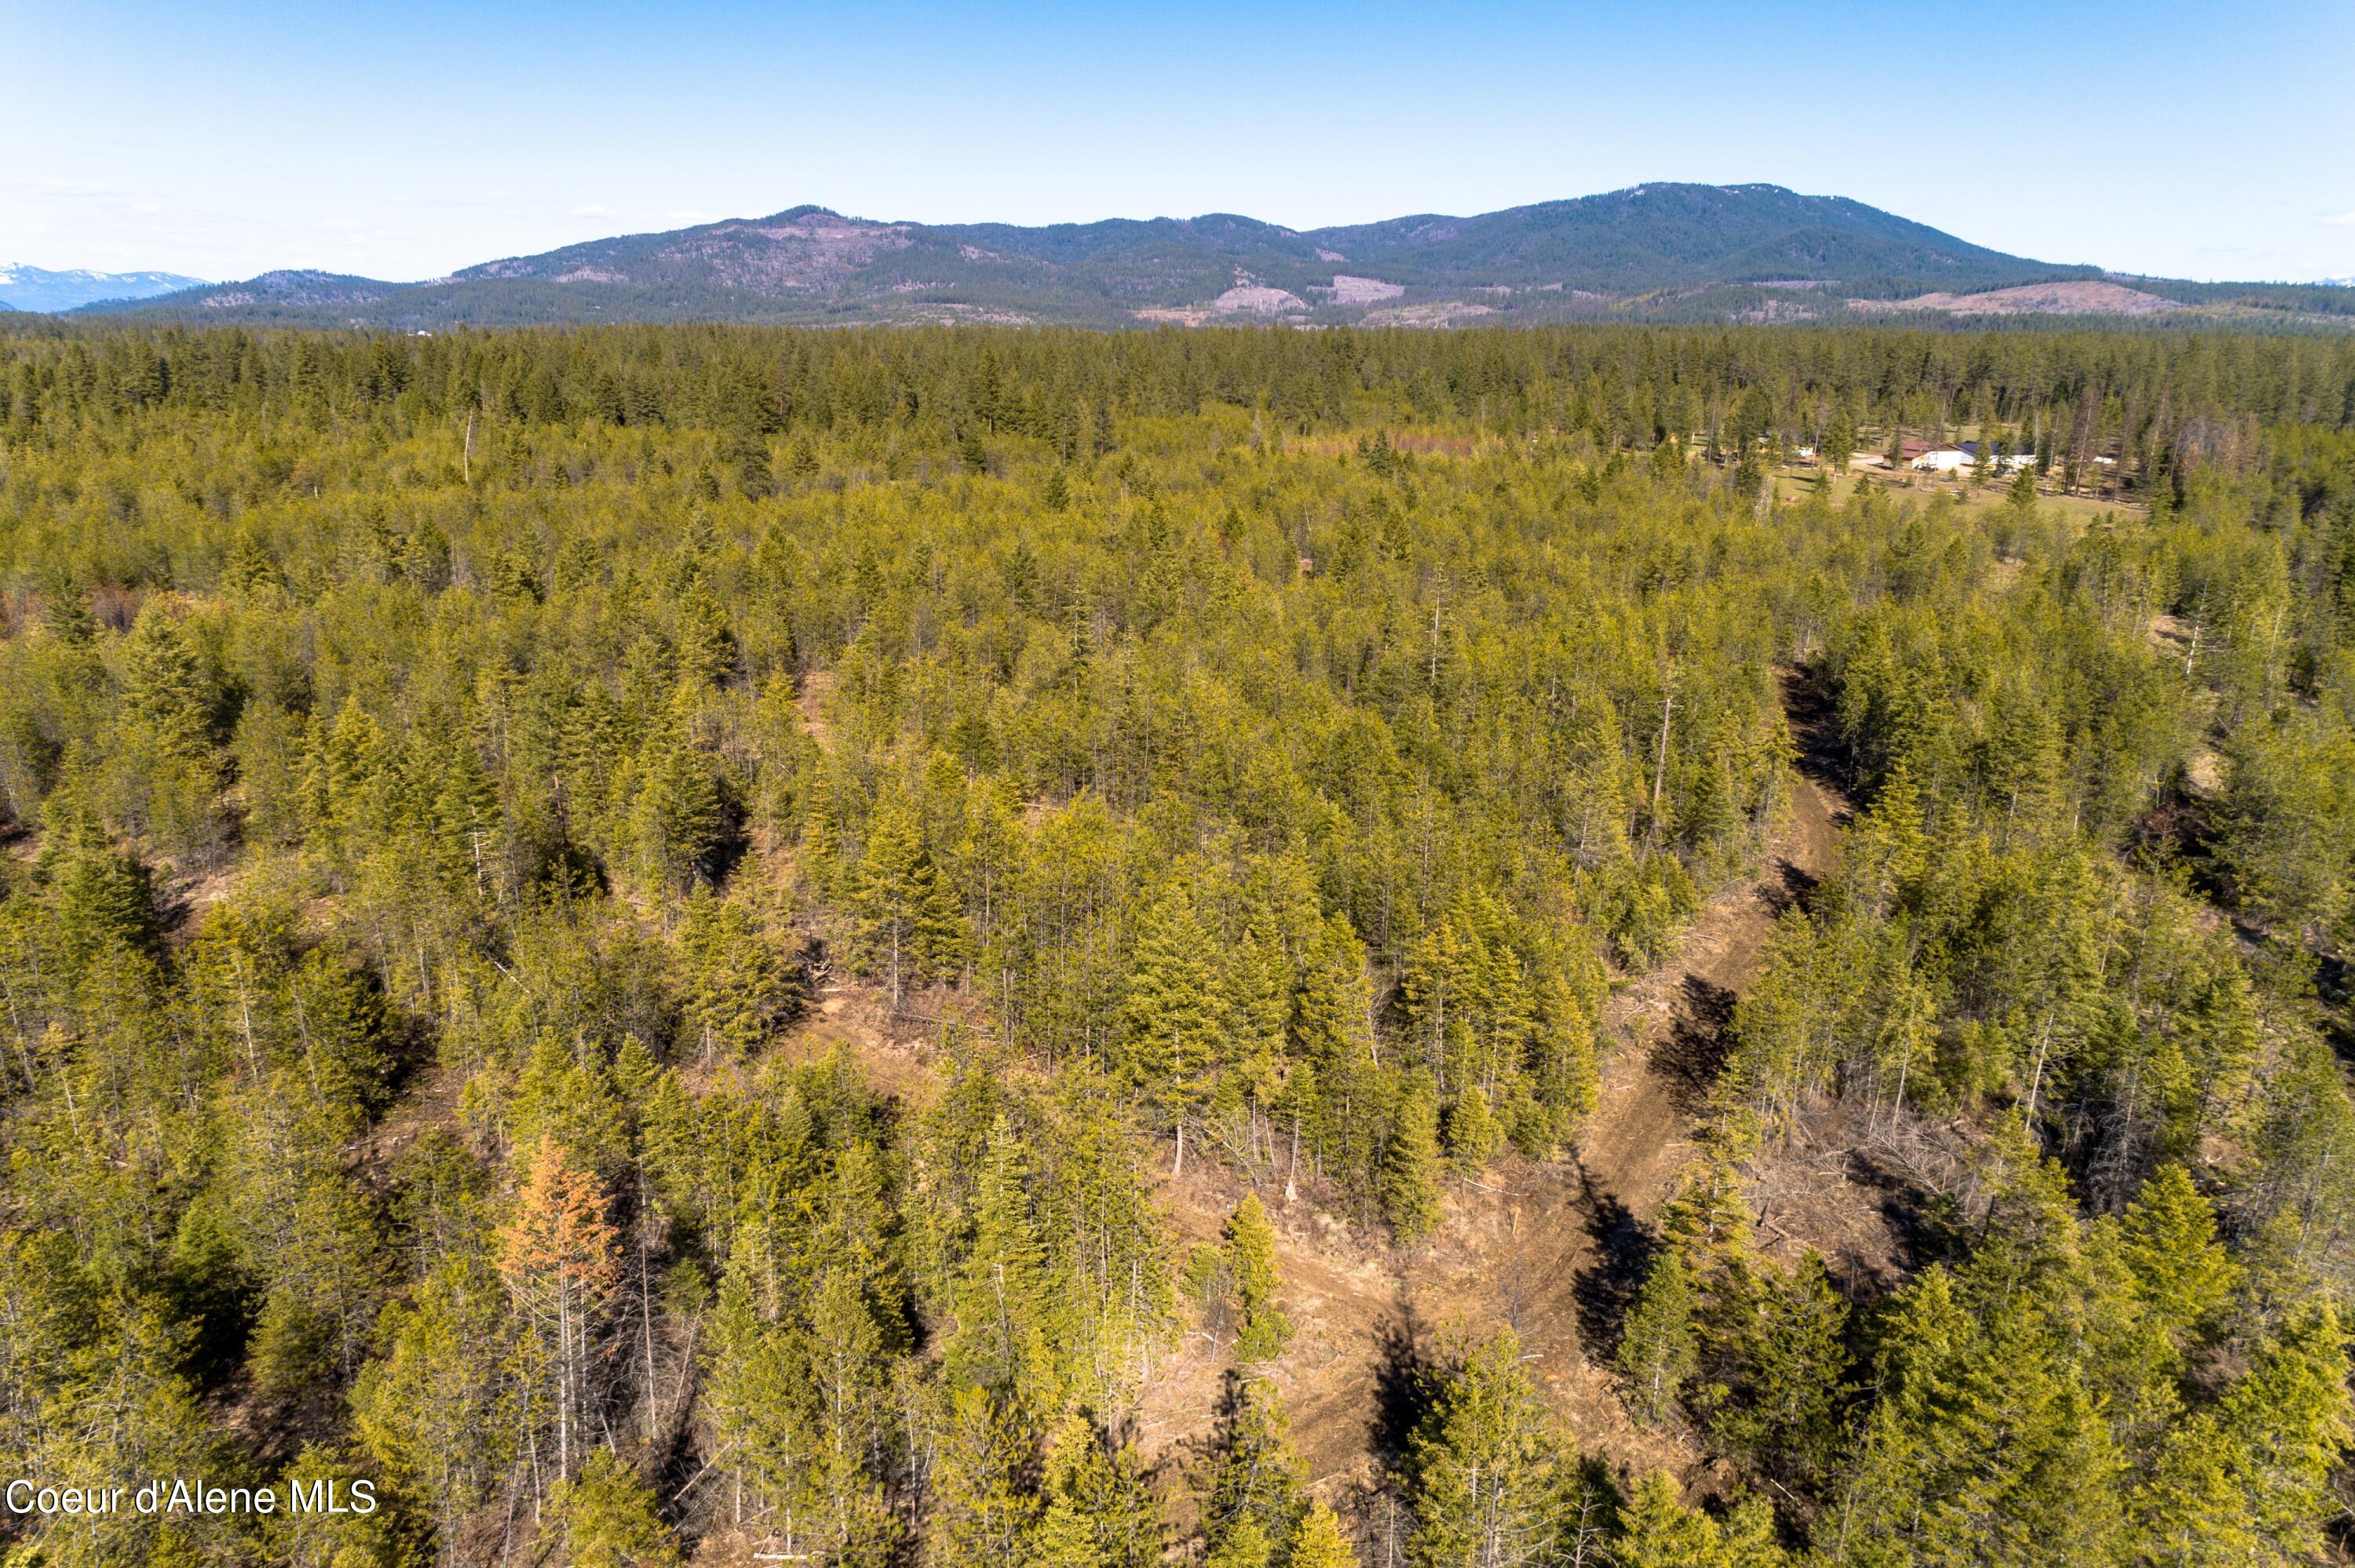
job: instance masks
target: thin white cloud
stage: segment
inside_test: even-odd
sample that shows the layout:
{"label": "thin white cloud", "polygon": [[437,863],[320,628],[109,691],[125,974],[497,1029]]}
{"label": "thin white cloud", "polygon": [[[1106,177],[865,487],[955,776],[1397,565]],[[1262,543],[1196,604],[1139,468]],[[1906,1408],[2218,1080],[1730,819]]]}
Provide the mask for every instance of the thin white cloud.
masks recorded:
{"label": "thin white cloud", "polygon": [[319,227],[330,230],[348,232],[359,230],[363,226],[358,220],[342,217],[333,217],[320,220]]}
{"label": "thin white cloud", "polygon": [[2326,225],[2338,226],[2355,225],[2355,209],[2350,211],[2322,217],[2319,221]]}

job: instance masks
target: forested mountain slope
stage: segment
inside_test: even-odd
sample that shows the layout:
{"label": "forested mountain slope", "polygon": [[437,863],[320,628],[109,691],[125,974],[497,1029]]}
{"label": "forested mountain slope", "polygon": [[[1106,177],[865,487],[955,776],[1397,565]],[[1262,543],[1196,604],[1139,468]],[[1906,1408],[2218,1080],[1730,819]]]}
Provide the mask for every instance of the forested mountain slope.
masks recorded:
{"label": "forested mountain slope", "polygon": [[[679,327],[414,337],[229,331],[0,335],[0,1449],[45,1478],[371,1482],[376,1513],[0,1518],[0,1538],[60,1563],[754,1563],[1263,1565],[2308,1563],[2344,1547],[2355,1137],[2343,980],[2355,856],[2355,349],[2332,339],[1572,328],[1518,333],[824,333]],[[2042,471],[1963,496],[1806,482],[1780,460],[1958,432],[2040,456]]]}
{"label": "forested mountain slope", "polygon": [[[1233,214],[1037,227],[869,220],[809,206],[670,231],[596,238],[542,254],[493,260],[417,284],[283,271],[107,310],[144,319],[434,329],[458,324],[715,320],[771,323],[1054,322],[1097,325],[1274,319],[1301,323],[1463,324],[1592,319],[1783,321],[1832,316],[2018,286],[2102,279],[2098,269],[2010,257],[1844,197],[1802,196],[1778,186],[1661,183],[1464,217],[1430,215],[1302,232]],[[2033,310],[2089,314],[2124,313],[2269,312],[2284,322],[2355,313],[2355,295],[2342,290],[2211,284],[2190,292],[2126,278],[2102,294],[2042,296]]]}

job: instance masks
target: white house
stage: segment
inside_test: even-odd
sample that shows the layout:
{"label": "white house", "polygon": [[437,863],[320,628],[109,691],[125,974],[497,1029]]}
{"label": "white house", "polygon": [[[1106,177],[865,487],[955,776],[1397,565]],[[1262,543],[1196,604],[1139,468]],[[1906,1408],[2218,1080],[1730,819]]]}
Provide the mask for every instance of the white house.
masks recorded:
{"label": "white house", "polygon": [[1971,454],[1957,447],[1945,446],[1930,449],[1913,460],[1909,467],[1916,471],[1948,472],[1974,465],[1975,460]]}
{"label": "white house", "polygon": [[[1993,455],[1994,464],[1999,471],[2013,472],[2034,466],[2037,459],[2032,451],[1998,452]],[[1967,455],[1966,461],[1973,462],[1988,454],[1980,442],[1965,440],[1960,447]]]}

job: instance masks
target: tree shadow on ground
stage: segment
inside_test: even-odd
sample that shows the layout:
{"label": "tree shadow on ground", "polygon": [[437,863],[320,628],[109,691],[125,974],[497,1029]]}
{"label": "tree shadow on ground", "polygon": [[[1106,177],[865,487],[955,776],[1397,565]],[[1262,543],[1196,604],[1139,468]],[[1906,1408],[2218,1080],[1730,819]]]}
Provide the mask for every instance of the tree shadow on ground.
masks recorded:
{"label": "tree shadow on ground", "polygon": [[1659,1245],[1657,1237],[1617,1196],[1601,1188],[1582,1165],[1579,1169],[1586,1202],[1588,1233],[1593,1247],[1593,1261],[1576,1274],[1573,1281],[1581,1338],[1591,1360],[1603,1360],[1616,1347],[1627,1314]]}
{"label": "tree shadow on ground", "polygon": [[1802,775],[1821,785],[1836,789],[1843,789],[1849,760],[1839,738],[1837,718],[1837,695],[1829,671],[1820,661],[1782,673],[1783,700],[1786,718],[1796,749],[1796,765]]}
{"label": "tree shadow on ground", "polygon": [[1707,1111],[1709,1095],[1723,1066],[1729,1044],[1727,1034],[1738,996],[1731,990],[1689,973],[1680,986],[1677,1012],[1669,1028],[1654,1042],[1648,1056],[1648,1069],[1666,1080],[1672,1104],[1680,1114],[1697,1118]]}
{"label": "tree shadow on ground", "polygon": [[2342,1063],[2355,1067],[2355,966],[2332,954],[2316,955],[2315,992],[2323,1005],[2323,1033]]}
{"label": "tree shadow on ground", "polygon": [[1407,1307],[1385,1330],[1378,1349],[1374,1405],[1369,1421],[1371,1451],[1393,1465],[1406,1455],[1411,1437],[1429,1410],[1435,1391],[1437,1366],[1423,1346],[1414,1308]]}
{"label": "tree shadow on ground", "polygon": [[1778,858],[1774,863],[1772,879],[1762,884],[1758,890],[1760,899],[1771,914],[1778,917],[1793,909],[1810,910],[1814,907],[1814,895],[1820,884],[1820,879],[1807,873],[1787,858]]}
{"label": "tree shadow on ground", "polygon": [[1869,1260],[1846,1252],[1827,1261],[1851,1303],[1877,1299],[1920,1270],[1938,1246],[1935,1230],[1925,1206],[1927,1195],[1917,1181],[1879,1153],[1854,1148],[1845,1153],[1842,1166],[1849,1181],[1875,1193],[1877,1210],[1888,1228],[1892,1245],[1886,1258]]}

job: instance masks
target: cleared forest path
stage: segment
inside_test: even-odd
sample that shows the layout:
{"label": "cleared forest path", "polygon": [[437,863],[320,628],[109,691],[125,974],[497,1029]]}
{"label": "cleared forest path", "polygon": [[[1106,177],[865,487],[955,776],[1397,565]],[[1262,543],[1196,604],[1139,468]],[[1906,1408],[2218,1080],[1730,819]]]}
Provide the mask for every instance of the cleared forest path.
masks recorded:
{"label": "cleared forest path", "polygon": [[1672,1193],[1678,1173],[1694,1151],[1689,1136],[1721,1063],[1722,1033],[1780,914],[1838,866],[1847,801],[1828,781],[1803,774],[1796,783],[1788,814],[1759,878],[1721,890],[1687,929],[1668,960],[1622,986],[1606,1003],[1599,1102],[1581,1139],[1580,1159],[1595,1201],[1621,1204],[1638,1221],[1648,1223]]}
{"label": "cleared forest path", "polygon": [[[1454,1336],[1514,1329],[1539,1380],[1578,1446],[1630,1473],[1657,1467],[1690,1475],[1701,1457],[1680,1436],[1628,1421],[1606,1355],[1651,1247],[1651,1224],[1695,1150],[1691,1134],[1720,1060],[1721,1032],[1780,913],[1838,864],[1847,804],[1823,765],[1822,724],[1806,685],[1786,682],[1786,704],[1803,758],[1788,810],[1757,874],[1710,898],[1662,965],[1623,980],[1605,1006],[1599,1103],[1569,1164],[1504,1161],[1481,1182],[1453,1182],[1442,1230],[1412,1248],[1391,1245],[1379,1230],[1349,1224],[1306,1201],[1286,1205],[1272,1192],[1284,1305],[1302,1331],[1290,1352],[1266,1370],[1284,1394],[1295,1442],[1324,1496],[1368,1483],[1403,1442],[1419,1368]],[[1156,1369],[1140,1411],[1147,1452],[1174,1459],[1204,1437],[1227,1361],[1223,1345],[1198,1336]],[[1156,1183],[1183,1244],[1210,1245],[1244,1187],[1233,1174],[1205,1160]]]}

